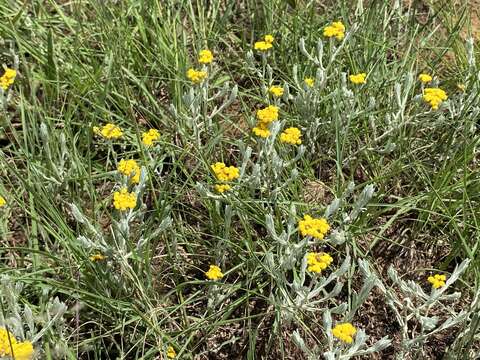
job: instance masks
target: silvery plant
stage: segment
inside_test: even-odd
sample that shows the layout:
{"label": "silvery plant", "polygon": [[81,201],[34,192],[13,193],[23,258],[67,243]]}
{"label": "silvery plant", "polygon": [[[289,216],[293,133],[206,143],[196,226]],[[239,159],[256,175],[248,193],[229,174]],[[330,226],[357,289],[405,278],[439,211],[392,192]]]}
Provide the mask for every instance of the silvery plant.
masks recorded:
{"label": "silvery plant", "polygon": [[[332,338],[331,332],[332,322],[331,315],[334,314],[348,322],[353,321],[355,314],[365,301],[376,282],[376,277],[363,271],[363,284],[358,293],[352,292],[348,302],[338,302],[337,298],[343,288],[345,280],[353,276],[355,267],[352,262],[349,245],[346,244],[346,255],[336,268],[330,267],[320,274],[312,274],[307,277],[307,263],[306,254],[313,245],[318,246],[318,242],[310,237],[304,237],[299,242],[296,235],[297,229],[297,215],[295,206],[291,204],[285,228],[279,231],[271,214],[266,215],[265,223],[270,237],[273,241],[271,249],[266,252],[264,263],[266,270],[275,282],[276,286],[270,297],[270,302],[279,312],[273,327],[279,327],[280,323],[289,324],[297,321],[299,314],[323,314],[324,329],[327,341],[312,348],[307,347],[299,331],[294,332],[293,339],[297,346],[311,359],[317,359],[322,355],[327,359],[348,359],[356,356],[365,355],[380,351],[389,346],[391,341],[385,337],[369,347],[365,344],[368,336],[360,328],[353,344],[347,346]],[[325,210],[324,217],[328,219],[333,217],[337,212],[341,212],[338,226],[320,243],[335,246],[343,245],[348,238],[349,225],[357,218],[375,193],[372,185],[365,187],[351,206],[346,200],[352,193],[355,185],[350,184],[342,197],[334,200]],[[293,277],[288,276],[293,273]]]}
{"label": "silvery plant", "polygon": [[[210,66],[207,78],[199,84],[189,84],[185,92],[182,97],[182,106],[178,107],[171,103],[169,109],[171,114],[178,124],[178,130],[182,136],[189,140],[194,139],[197,146],[202,148],[202,136],[209,136],[215,133],[216,125],[215,118],[218,118],[226,108],[234,102],[238,93],[238,85],[231,87],[229,83],[225,82],[224,86],[218,89],[212,86],[216,72],[214,68]],[[205,66],[202,70],[208,70]]]}
{"label": "silvery plant", "polygon": [[[468,310],[456,311],[450,303],[463,297],[460,292],[448,293],[449,288],[458,280],[460,276],[467,268],[470,261],[467,259],[457,266],[447,280],[444,286],[437,289],[432,287],[431,292],[426,292],[415,282],[411,280],[403,280],[396,270],[392,266],[388,270],[388,276],[393,283],[393,287],[386,287],[377,278],[376,282],[379,289],[384,293],[387,305],[392,309],[401,328],[401,339],[400,348],[396,355],[397,359],[403,359],[405,355],[423,357],[422,347],[428,339],[438,333],[465,323],[471,314]],[[472,308],[479,295],[478,290],[471,307]],[[368,272],[366,264],[363,268]]]}
{"label": "silvery plant", "polygon": [[[136,239],[132,239],[131,230],[133,220],[142,224],[146,213],[146,206],[142,201],[142,197],[144,192],[147,179],[147,172],[145,168],[141,166],[141,173],[139,183],[130,190],[134,193],[137,199],[137,205],[134,209],[130,209],[126,211],[117,211],[111,207],[116,214],[112,219],[111,232],[108,236],[101,231],[81,210],[76,204],[70,204],[71,213],[77,222],[83,225],[84,233],[77,238],[80,245],[85,249],[87,253],[100,252],[108,257],[117,260],[119,264],[129,268],[128,259],[135,257],[143,258],[143,254],[145,247],[151,239],[155,238],[170,227],[172,221],[169,215],[170,207],[163,203],[166,214],[154,232],[147,234],[140,232]],[[118,174],[117,184],[113,191],[127,186],[130,180],[125,177]]]}
{"label": "silvery plant", "polygon": [[369,338],[363,329],[358,329],[353,344],[348,344],[342,343],[334,338],[332,334],[332,316],[333,311],[330,308],[323,311],[323,319],[322,323],[326,338],[326,344],[316,345],[312,347],[307,346],[307,345],[297,329],[292,334],[292,338],[297,347],[304,352],[308,360],[316,360],[322,357],[327,360],[345,360],[352,359],[382,351],[391,345],[391,341],[388,337],[384,337],[377,341],[372,345],[367,345],[366,342]]}
{"label": "silvery plant", "polygon": [[57,298],[50,298],[48,288],[43,289],[43,297],[49,300],[45,303],[33,308],[21,300],[21,296],[24,289],[23,283],[14,281],[7,274],[0,277],[0,327],[5,328],[17,338],[23,341],[30,341],[34,346],[38,343],[48,341],[50,345],[51,352],[58,358],[62,358],[66,355],[67,347],[67,343],[66,339],[69,335],[66,331],[67,329],[64,316],[67,310],[67,305]]}

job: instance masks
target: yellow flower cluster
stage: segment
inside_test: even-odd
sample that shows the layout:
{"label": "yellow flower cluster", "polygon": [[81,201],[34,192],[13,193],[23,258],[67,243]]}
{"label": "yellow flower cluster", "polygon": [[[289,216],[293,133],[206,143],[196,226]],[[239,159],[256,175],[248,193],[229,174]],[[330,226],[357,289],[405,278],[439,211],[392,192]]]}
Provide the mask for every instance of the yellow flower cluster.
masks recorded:
{"label": "yellow flower cluster", "polygon": [[446,275],[436,274],[428,277],[428,280],[432,285],[435,289],[445,286],[446,279]]}
{"label": "yellow flower cluster", "polygon": [[6,199],[2,196],[0,196],[0,208],[5,206],[6,204]]}
{"label": "yellow flower cluster", "polygon": [[220,193],[225,193],[223,192],[227,191],[231,189],[231,186],[227,184],[217,184],[214,186],[216,191]]}
{"label": "yellow flower cluster", "polygon": [[448,97],[445,91],[439,88],[425,88],[423,98],[425,102],[429,103],[431,107],[433,110],[437,110],[440,104],[444,101],[448,99]]}
{"label": "yellow flower cluster", "polygon": [[148,147],[154,145],[152,144],[160,138],[160,132],[156,129],[150,129],[146,132],[143,132],[142,135],[142,143],[146,146]]}
{"label": "yellow flower cluster", "polygon": [[257,126],[252,129],[253,133],[258,136],[265,138],[271,135],[268,127],[272,122],[278,120],[279,112],[278,106],[270,105],[265,108],[258,110],[256,114],[258,121]]}
{"label": "yellow flower cluster", "polygon": [[329,254],[325,253],[316,253],[312,252],[306,255],[308,268],[306,269],[311,272],[320,273],[324,270],[332,263],[333,259]]}
{"label": "yellow flower cluster", "polygon": [[210,267],[209,269],[205,274],[208,280],[220,280],[224,275],[219,267],[215,265],[210,265]]}
{"label": "yellow flower cluster", "polygon": [[17,342],[16,338],[8,330],[4,328],[0,328],[0,358],[7,357],[7,356],[15,359],[16,360],[29,360],[33,358],[34,351],[32,343],[28,341],[21,342]]}
{"label": "yellow flower cluster", "polygon": [[300,130],[295,127],[291,127],[286,129],[280,134],[280,142],[285,143],[293,145],[299,145],[302,143],[301,138],[302,135]]}
{"label": "yellow flower cluster", "polygon": [[228,167],[222,162],[218,162],[212,165],[211,166],[211,167],[214,172],[217,179],[221,181],[231,181],[237,179],[239,176],[239,169],[233,166],[228,166]]}
{"label": "yellow flower cluster", "polygon": [[313,87],[315,82],[316,81],[312,78],[308,77],[304,79],[305,84],[309,87]]}
{"label": "yellow flower cluster", "polygon": [[93,126],[93,131],[94,133],[103,137],[107,139],[115,139],[120,138],[123,134],[123,132],[121,128],[112,123],[106,123],[102,128],[94,127]]}
{"label": "yellow flower cluster", "polygon": [[128,192],[127,188],[123,188],[119,191],[115,191],[113,201],[114,206],[117,210],[124,211],[135,208],[137,199],[136,200],[136,195],[133,193]]}
{"label": "yellow flower cluster", "polygon": [[4,73],[0,78],[0,86],[4,89],[2,90],[6,90],[13,84],[16,77],[16,70],[8,68],[6,68]]}
{"label": "yellow flower cluster", "polygon": [[360,73],[356,74],[353,74],[349,76],[350,81],[355,84],[365,84],[366,82],[366,73]]}
{"label": "yellow flower cluster", "polygon": [[264,51],[266,51],[273,47],[274,36],[268,34],[264,36],[264,40],[262,41],[255,42],[254,47],[255,50]]}
{"label": "yellow flower cluster", "polygon": [[325,27],[324,30],[323,35],[326,37],[336,37],[337,40],[342,40],[345,36],[345,28],[344,24],[340,21],[337,21]]}
{"label": "yellow flower cluster", "polygon": [[419,81],[425,84],[431,82],[432,80],[432,76],[428,74],[424,73],[423,73],[421,74],[420,74],[418,78],[419,78]]}
{"label": "yellow flower cluster", "polygon": [[117,169],[120,173],[130,178],[131,183],[135,184],[139,183],[141,172],[140,166],[138,165],[136,161],[132,159],[128,160],[122,159],[118,164]]}
{"label": "yellow flower cluster", "polygon": [[203,49],[205,50],[201,50],[199,54],[198,62],[204,64],[210,64],[213,60],[214,59],[213,55],[211,51],[207,49]]}
{"label": "yellow flower cluster", "polygon": [[344,342],[349,344],[353,342],[353,337],[356,333],[357,331],[355,327],[350,323],[340,323],[342,324],[337,324],[332,330],[332,335]]}
{"label": "yellow flower cluster", "polygon": [[99,253],[92,255],[89,257],[90,261],[95,262],[104,260],[107,257],[102,254]]}
{"label": "yellow flower cluster", "polygon": [[[218,162],[210,166],[216,177],[218,181],[226,182],[233,181],[239,177],[239,168],[232,166],[227,166],[222,162]],[[231,189],[231,186],[227,184],[216,184],[215,189],[217,192],[222,193]]]}
{"label": "yellow flower cluster", "polygon": [[187,72],[187,78],[191,81],[196,84],[203,82],[206,78],[207,76],[207,72],[205,71],[200,70],[196,70],[192,68],[189,68]]}
{"label": "yellow flower cluster", "polygon": [[174,359],[176,357],[176,353],[175,349],[171,346],[170,345],[167,349],[167,353],[166,353],[168,358],[170,359]]}
{"label": "yellow flower cluster", "polygon": [[277,86],[274,85],[269,88],[269,92],[274,96],[277,97],[281,97],[283,95],[284,91],[283,87]]}
{"label": "yellow flower cluster", "polygon": [[326,219],[322,218],[313,218],[308,215],[304,215],[303,220],[300,220],[298,226],[299,226],[299,230],[302,236],[310,236],[320,240],[322,240],[330,228],[329,224],[327,223]]}

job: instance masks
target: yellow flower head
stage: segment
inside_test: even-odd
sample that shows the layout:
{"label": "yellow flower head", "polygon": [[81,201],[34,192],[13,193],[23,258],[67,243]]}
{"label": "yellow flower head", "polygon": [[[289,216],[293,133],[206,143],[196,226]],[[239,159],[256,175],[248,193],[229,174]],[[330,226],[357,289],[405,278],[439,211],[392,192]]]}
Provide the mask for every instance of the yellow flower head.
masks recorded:
{"label": "yellow flower head", "polygon": [[8,68],[6,68],[4,73],[0,78],[0,86],[4,89],[2,90],[6,90],[13,84],[16,77],[16,70]]}
{"label": "yellow flower head", "polygon": [[428,74],[424,73],[423,73],[421,74],[420,74],[418,78],[420,82],[424,83],[424,84],[428,83],[432,81],[432,76]]}
{"label": "yellow flower head", "polygon": [[89,257],[90,261],[95,262],[104,260],[107,257],[102,254],[99,253],[92,255]]}
{"label": "yellow flower head", "polygon": [[274,37],[270,34],[268,34],[264,36],[264,41],[267,43],[272,44],[274,41]]}
{"label": "yellow flower head", "polygon": [[10,344],[13,346],[17,344],[16,339],[13,334],[12,334],[7,330],[4,328],[0,328],[0,357],[11,355],[11,348]]}
{"label": "yellow flower head", "polygon": [[332,335],[344,342],[349,344],[353,342],[353,337],[357,331],[355,327],[350,323],[340,323],[342,324],[337,324],[332,330]]}
{"label": "yellow flower head", "polygon": [[423,98],[425,102],[430,104],[430,105],[433,110],[437,110],[440,104],[444,101],[448,99],[448,97],[445,91],[439,88],[425,88]]}
{"label": "yellow flower head", "polygon": [[215,265],[210,265],[210,267],[209,269],[205,274],[208,280],[220,280],[224,275],[219,267]]}
{"label": "yellow flower head", "polygon": [[256,42],[255,41],[254,48],[256,50],[263,51],[267,51],[272,48],[273,44],[274,38],[272,35],[268,34],[264,36],[264,40]]}
{"label": "yellow flower head", "polygon": [[171,346],[168,346],[167,350],[167,354],[166,352],[168,358],[170,359],[174,359],[176,357],[176,353],[175,349]]}
{"label": "yellow flower head", "polygon": [[191,81],[196,84],[203,82],[206,78],[207,76],[207,72],[205,71],[200,70],[198,71],[192,68],[189,68],[187,72],[187,78]]}
{"label": "yellow flower head", "polygon": [[445,286],[446,279],[446,275],[436,274],[428,277],[428,280],[432,285],[435,289]]}
{"label": "yellow flower head", "polygon": [[130,178],[131,183],[135,184],[139,183],[141,172],[141,170],[139,166],[136,161],[132,159],[128,160],[122,159],[118,164],[117,169],[120,173]]}
{"label": "yellow flower head", "polygon": [[239,169],[236,167],[232,166],[228,166],[228,167],[222,162],[218,162],[212,165],[211,166],[211,167],[216,177],[219,181],[223,181],[225,182],[234,180],[238,178],[239,176]]}
{"label": "yellow flower head", "polygon": [[278,120],[279,112],[278,106],[270,105],[266,107],[266,108],[258,110],[257,111],[256,116],[257,114],[257,119],[263,124],[267,125],[274,121]]}
{"label": "yellow flower head", "polygon": [[365,84],[366,82],[366,73],[360,73],[358,74],[350,75],[349,78],[352,83],[357,84]]}
{"label": "yellow flower head", "polygon": [[304,83],[309,87],[313,87],[315,82],[316,81],[312,78],[308,77],[304,79]]}
{"label": "yellow flower head", "polygon": [[283,95],[284,91],[283,87],[279,86],[272,86],[269,88],[269,92],[274,96],[277,97],[281,97]]}
{"label": "yellow flower head", "polygon": [[317,253],[311,252],[306,255],[308,268],[306,269],[311,272],[319,273],[323,270],[324,270],[332,263],[333,259],[329,254],[325,253]]}
{"label": "yellow flower head", "polygon": [[142,143],[146,146],[148,147],[154,145],[152,144],[160,138],[160,132],[156,129],[150,129],[146,132],[143,132],[142,135]]}
{"label": "yellow flower head", "polygon": [[0,328],[0,357],[6,357],[6,356],[14,358],[17,360],[28,360],[32,359],[34,352],[33,346],[31,342],[27,341],[21,342],[17,342],[13,334],[4,328]]}
{"label": "yellow flower head", "polygon": [[280,142],[285,143],[293,145],[299,145],[302,143],[301,138],[302,135],[300,130],[295,127],[291,127],[286,129],[280,134]]}
{"label": "yellow flower head", "polygon": [[252,129],[252,131],[255,135],[260,137],[265,138],[269,137],[271,134],[271,133],[268,128],[268,127],[269,126],[262,123],[258,123],[257,126]]}
{"label": "yellow flower head", "polygon": [[4,197],[2,196],[0,196],[0,208],[5,206],[6,205],[6,201]]}
{"label": "yellow flower head", "polygon": [[229,191],[231,188],[231,186],[227,184],[217,184],[214,186],[216,191],[220,193],[224,193],[225,191]]}
{"label": "yellow flower head", "polygon": [[269,50],[273,46],[272,44],[265,41],[257,41],[259,42],[255,42],[254,47],[255,50],[261,51],[265,51]]}
{"label": "yellow flower head", "polygon": [[337,21],[325,27],[324,30],[323,35],[326,37],[336,37],[337,40],[342,40],[345,36],[345,27],[341,21]]}
{"label": "yellow flower head", "polygon": [[95,133],[107,139],[115,139],[120,138],[123,134],[123,132],[121,128],[112,123],[108,123],[101,127],[102,128],[94,127],[93,129],[94,133]]}
{"label": "yellow flower head", "polygon": [[198,61],[203,64],[208,64],[212,62],[214,58],[212,53],[210,50],[206,49],[200,51]]}
{"label": "yellow flower head", "polygon": [[113,202],[114,206],[117,210],[124,211],[135,208],[137,200],[136,197],[137,196],[133,193],[129,193],[127,189],[128,188],[123,188],[119,191],[114,192],[114,200]]}
{"label": "yellow flower head", "polygon": [[329,224],[327,222],[324,218],[313,218],[308,215],[304,215],[303,219],[298,222],[299,230],[302,236],[310,236],[320,240],[322,240],[330,228]]}

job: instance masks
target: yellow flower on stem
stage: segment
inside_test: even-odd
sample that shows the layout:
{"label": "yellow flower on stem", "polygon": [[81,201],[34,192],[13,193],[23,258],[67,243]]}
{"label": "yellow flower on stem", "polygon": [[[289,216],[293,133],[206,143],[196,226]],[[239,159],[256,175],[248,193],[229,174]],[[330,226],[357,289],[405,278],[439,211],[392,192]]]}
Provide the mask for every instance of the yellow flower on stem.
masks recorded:
{"label": "yellow flower on stem", "polygon": [[317,239],[322,240],[330,228],[329,224],[327,223],[326,219],[322,218],[313,218],[308,215],[304,215],[303,219],[299,221],[298,226],[299,226],[299,230],[302,236],[310,236]]}
{"label": "yellow flower on stem", "polygon": [[423,98],[426,103],[430,104],[430,105],[433,110],[437,110],[440,104],[444,101],[448,99],[447,93],[443,90],[439,88],[425,88]]}
{"label": "yellow flower on stem", "polygon": [[231,189],[231,186],[227,184],[217,184],[214,186],[216,191],[220,193],[225,193],[223,192],[227,191]]}
{"label": "yellow flower on stem", "polygon": [[7,202],[6,203],[6,199],[2,196],[0,196],[0,208],[5,206]]}
{"label": "yellow flower on stem", "polygon": [[18,342],[17,341],[13,334],[11,334],[8,330],[4,328],[0,328],[0,358],[7,356],[15,359],[16,360],[28,360],[32,359],[34,352],[33,345],[30,341]]}
{"label": "yellow flower on stem", "polygon": [[266,125],[262,123],[258,123],[257,126],[252,129],[252,131],[255,135],[260,137],[265,138],[269,137],[271,134],[270,130],[268,129],[268,125]]}
{"label": "yellow flower on stem", "polygon": [[176,353],[175,349],[171,346],[168,346],[167,350],[167,354],[166,352],[168,358],[170,359],[174,359],[176,357]]}
{"label": "yellow flower on stem", "polygon": [[211,51],[207,49],[205,49],[200,51],[198,61],[203,64],[210,64],[213,60],[214,59],[213,55]]}
{"label": "yellow flower on stem", "polygon": [[114,206],[117,210],[124,211],[135,208],[137,202],[136,195],[133,193],[128,192],[127,188],[123,188],[119,191],[114,192],[114,200],[113,202]]}
{"label": "yellow flower on stem", "polygon": [[122,137],[123,133],[122,129],[114,124],[112,123],[108,123],[103,126],[103,127],[99,128],[97,127],[93,127],[93,129],[94,133],[103,137],[107,139],[116,139]]}
{"label": "yellow flower on stem", "polygon": [[95,262],[104,260],[107,257],[100,253],[98,253],[93,255],[92,255],[89,257],[90,261]]}
{"label": "yellow flower on stem", "polygon": [[232,166],[228,166],[228,167],[222,162],[218,162],[212,165],[211,166],[211,167],[216,177],[219,181],[231,181],[237,179],[239,176],[239,169],[236,167]]}
{"label": "yellow flower on stem", "polygon": [[256,116],[260,123],[267,124],[267,125],[274,121],[278,120],[279,114],[279,110],[278,106],[270,105],[266,107],[267,108],[257,110]]}
{"label": "yellow flower on stem", "polygon": [[418,78],[420,79],[418,80],[424,84],[426,84],[432,81],[432,76],[428,74],[424,73],[420,74]]}
{"label": "yellow flower on stem", "polygon": [[283,95],[284,91],[283,87],[274,85],[269,88],[269,92],[274,96],[277,97],[281,97]]}
{"label": "yellow flower on stem", "polygon": [[310,88],[314,86],[315,80],[312,78],[308,77],[304,79],[304,83],[309,87],[310,87]]}
{"label": "yellow flower on stem", "polygon": [[307,263],[308,267],[307,270],[311,272],[320,273],[324,270],[332,263],[333,259],[329,254],[325,253],[319,253],[311,252],[306,255],[307,259]]}
{"label": "yellow flower on stem", "polygon": [[301,138],[302,135],[300,130],[295,127],[291,127],[286,129],[280,134],[280,142],[285,143],[293,145],[299,145],[302,143]]}
{"label": "yellow flower on stem", "polygon": [[357,331],[355,327],[350,323],[340,323],[342,324],[337,324],[332,330],[332,335],[337,338],[344,342],[349,344],[353,342],[353,337]]}
{"label": "yellow flower on stem", "polygon": [[150,129],[147,131],[142,133],[142,143],[146,146],[148,147],[154,145],[152,144],[160,138],[160,132],[156,129]]}
{"label": "yellow flower on stem", "polygon": [[272,44],[274,41],[274,37],[270,34],[268,34],[264,36],[264,40],[267,44],[268,43]]}
{"label": "yellow flower on stem", "polygon": [[140,167],[135,160],[132,159],[128,160],[122,159],[118,164],[117,169],[120,173],[130,178],[131,183],[135,184],[139,183],[141,173],[141,169]]}
{"label": "yellow flower on stem", "polygon": [[436,274],[432,276],[429,276],[427,280],[432,284],[433,288],[437,289],[441,287],[445,286],[446,279],[446,275]]}
{"label": "yellow flower on stem", "polygon": [[215,265],[210,265],[210,267],[209,269],[205,274],[208,280],[220,280],[224,275],[219,267]]}
{"label": "yellow flower on stem", "polygon": [[191,81],[196,84],[198,84],[202,82],[206,79],[207,75],[207,71],[197,70],[191,68],[187,70],[187,78]]}
{"label": "yellow flower on stem", "polygon": [[324,36],[329,38],[334,37],[338,40],[342,40],[345,36],[345,27],[341,21],[336,21],[329,25],[324,28],[323,34]]}
{"label": "yellow flower on stem", "polygon": [[272,35],[268,34],[264,36],[264,40],[256,42],[255,41],[254,48],[256,50],[263,51],[267,51],[273,47],[274,38]]}
{"label": "yellow flower on stem", "polygon": [[14,82],[16,77],[16,70],[8,68],[6,68],[4,73],[0,78],[0,88],[1,86],[5,92]]}
{"label": "yellow flower on stem", "polygon": [[354,74],[349,76],[350,81],[354,84],[364,84],[367,82],[366,79],[366,73],[357,73],[359,74]]}

